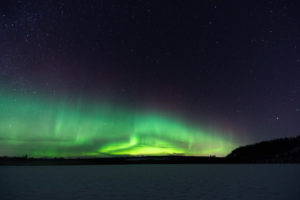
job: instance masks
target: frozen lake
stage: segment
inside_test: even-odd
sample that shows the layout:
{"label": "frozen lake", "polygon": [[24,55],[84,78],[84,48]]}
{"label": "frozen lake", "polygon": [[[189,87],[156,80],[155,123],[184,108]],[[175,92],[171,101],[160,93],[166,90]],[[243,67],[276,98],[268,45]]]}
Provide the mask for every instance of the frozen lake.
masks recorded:
{"label": "frozen lake", "polygon": [[117,199],[121,200],[128,199],[146,200],[147,199],[168,199],[172,200],[181,199],[203,199],[207,200],[212,199],[252,199],[266,199],[279,200],[300,199],[300,164],[254,165],[225,165],[195,164],[187,165],[183,164],[181,165],[117,165],[73,166],[4,166],[0,167],[0,200],[13,199],[26,199],[31,200],[44,199],[70,199],[74,200],[79,199]]}

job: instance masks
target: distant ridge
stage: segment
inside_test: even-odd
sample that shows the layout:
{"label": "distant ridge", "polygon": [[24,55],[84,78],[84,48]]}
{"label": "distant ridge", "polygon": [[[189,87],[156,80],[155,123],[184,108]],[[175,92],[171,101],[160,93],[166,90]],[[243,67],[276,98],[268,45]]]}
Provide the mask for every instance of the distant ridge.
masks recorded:
{"label": "distant ridge", "polygon": [[187,156],[143,156],[121,157],[97,158],[29,158],[25,157],[0,157],[0,165],[90,165],[123,164],[194,164],[199,163],[197,164],[203,163],[201,164],[210,163],[224,163],[226,158],[209,157]]}
{"label": "distant ridge", "polygon": [[230,161],[245,163],[243,162],[258,163],[300,163],[300,136],[290,138],[284,138],[267,141],[265,141],[258,143],[237,148],[225,158]]}
{"label": "distant ridge", "polygon": [[300,163],[300,136],[297,137],[277,139],[240,147],[232,151],[228,156],[224,157],[206,156],[208,157],[175,155],[165,156],[133,156],[96,158],[28,158],[27,156],[21,157],[10,157],[4,156],[0,157],[0,165],[94,165],[117,164],[215,164],[248,163]]}

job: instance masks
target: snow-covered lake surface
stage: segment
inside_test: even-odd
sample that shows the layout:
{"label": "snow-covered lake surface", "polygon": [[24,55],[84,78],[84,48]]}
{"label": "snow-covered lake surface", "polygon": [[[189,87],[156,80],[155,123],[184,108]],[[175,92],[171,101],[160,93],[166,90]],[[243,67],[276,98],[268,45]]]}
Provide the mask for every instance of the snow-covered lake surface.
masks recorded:
{"label": "snow-covered lake surface", "polygon": [[247,199],[300,200],[300,164],[252,165],[200,165],[196,164],[188,165],[183,164],[181,165],[112,165],[78,166],[4,166],[0,167],[0,200],[12,199],[21,200],[26,199],[30,200],[45,199],[57,200],[61,199],[65,200],[70,199],[74,200],[81,199],[89,200],[92,199],[116,199],[120,200],[129,199],[145,200],[168,199],[172,200],[183,199],[202,199],[206,200],[215,199]]}

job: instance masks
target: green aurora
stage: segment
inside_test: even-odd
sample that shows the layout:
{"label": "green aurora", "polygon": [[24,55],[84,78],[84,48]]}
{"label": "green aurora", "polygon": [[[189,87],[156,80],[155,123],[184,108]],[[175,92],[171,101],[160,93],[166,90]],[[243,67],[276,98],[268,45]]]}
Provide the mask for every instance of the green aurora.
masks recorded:
{"label": "green aurora", "polygon": [[88,156],[97,157],[130,155],[134,156],[145,155],[191,155],[198,156],[211,155],[224,156],[233,149],[238,146],[228,135],[211,130],[206,130],[163,114],[155,112],[136,111],[137,109],[126,108],[103,102],[93,102],[85,100],[77,101],[73,101],[65,98],[57,99],[50,99],[39,96],[29,96],[13,95],[0,91],[0,155],[15,156],[19,156],[27,154],[31,157],[83,157]]}

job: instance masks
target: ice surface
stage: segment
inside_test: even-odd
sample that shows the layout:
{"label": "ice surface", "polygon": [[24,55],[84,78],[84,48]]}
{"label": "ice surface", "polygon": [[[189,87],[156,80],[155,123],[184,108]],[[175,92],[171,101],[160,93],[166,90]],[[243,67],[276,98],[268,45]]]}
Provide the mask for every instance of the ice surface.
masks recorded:
{"label": "ice surface", "polygon": [[249,199],[296,200],[300,200],[300,164],[291,165],[287,164],[265,165],[195,165],[115,165],[81,166],[4,166],[0,167],[0,200],[12,199],[16,199],[20,200],[25,199],[35,200],[40,199],[73,200],[80,199],[90,200],[91,199],[135,199],[139,200],[156,199],[168,199],[172,200],[183,199],[203,199],[207,200],[214,199]]}

